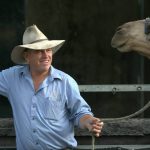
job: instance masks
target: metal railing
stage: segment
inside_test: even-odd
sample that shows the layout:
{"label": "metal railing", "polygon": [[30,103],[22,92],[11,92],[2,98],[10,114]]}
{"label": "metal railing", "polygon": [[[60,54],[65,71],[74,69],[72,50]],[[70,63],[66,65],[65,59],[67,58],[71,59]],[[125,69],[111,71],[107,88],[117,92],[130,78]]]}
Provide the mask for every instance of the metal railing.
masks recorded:
{"label": "metal railing", "polygon": [[111,84],[107,85],[107,84],[105,85],[79,85],[80,92],[143,92],[141,91],[145,92],[144,91],[146,92],[150,91],[150,84],[131,84],[133,85],[129,84]]}

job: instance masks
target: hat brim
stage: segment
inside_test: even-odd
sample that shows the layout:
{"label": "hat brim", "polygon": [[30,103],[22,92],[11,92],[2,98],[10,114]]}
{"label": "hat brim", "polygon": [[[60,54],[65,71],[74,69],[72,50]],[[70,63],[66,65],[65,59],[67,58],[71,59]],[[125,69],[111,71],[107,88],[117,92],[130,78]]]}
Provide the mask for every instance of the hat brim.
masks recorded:
{"label": "hat brim", "polygon": [[19,64],[27,64],[26,60],[24,58],[23,53],[25,49],[40,50],[44,50],[50,48],[52,49],[53,53],[53,54],[57,52],[58,50],[59,49],[60,49],[63,44],[64,44],[65,40],[45,40],[47,41],[43,41],[30,44],[20,45],[19,45],[15,47],[14,48],[12,51],[11,55],[11,59],[14,63]]}

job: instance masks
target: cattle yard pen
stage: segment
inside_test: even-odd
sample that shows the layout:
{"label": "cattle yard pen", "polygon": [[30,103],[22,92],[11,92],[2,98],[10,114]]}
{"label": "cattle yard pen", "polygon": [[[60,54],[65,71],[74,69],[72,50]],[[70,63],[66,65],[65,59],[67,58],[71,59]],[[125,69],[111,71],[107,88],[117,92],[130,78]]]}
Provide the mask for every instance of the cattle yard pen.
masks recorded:
{"label": "cattle yard pen", "polygon": [[[149,150],[150,148],[150,119],[148,118],[130,118],[130,117],[125,119],[121,119],[117,122],[113,117],[114,121],[107,121],[108,118],[101,118],[103,119],[105,124],[102,132],[102,136],[100,138],[96,138],[95,141],[95,150],[109,149],[114,150]],[[79,86],[80,92],[110,92],[114,93],[121,92],[149,92],[150,90],[150,85],[148,84],[134,84],[130,85],[128,84],[120,85],[122,84],[116,85],[112,84],[114,85],[81,85]],[[1,118],[0,121],[0,149],[6,150],[9,149],[15,149],[15,133],[13,125],[13,119],[11,118]],[[81,149],[87,150],[92,148],[91,143],[92,145],[92,138],[89,132],[77,129],[75,129],[75,135],[79,145],[78,146],[77,150],[83,150]],[[141,111],[139,112],[141,113],[145,110]],[[149,106],[145,108],[147,109]]]}

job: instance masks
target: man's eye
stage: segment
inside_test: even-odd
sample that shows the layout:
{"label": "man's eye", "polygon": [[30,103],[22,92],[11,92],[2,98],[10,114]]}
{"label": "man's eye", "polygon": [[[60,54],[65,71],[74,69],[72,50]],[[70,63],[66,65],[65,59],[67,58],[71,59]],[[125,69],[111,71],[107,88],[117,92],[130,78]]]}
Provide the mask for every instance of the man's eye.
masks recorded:
{"label": "man's eye", "polygon": [[49,49],[47,50],[45,50],[49,52],[53,50]]}

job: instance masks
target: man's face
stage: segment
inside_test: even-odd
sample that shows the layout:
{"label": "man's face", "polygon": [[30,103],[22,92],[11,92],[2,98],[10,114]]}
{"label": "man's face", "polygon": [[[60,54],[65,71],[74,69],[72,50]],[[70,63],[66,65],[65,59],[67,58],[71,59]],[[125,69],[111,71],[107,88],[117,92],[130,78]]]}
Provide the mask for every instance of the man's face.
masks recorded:
{"label": "man's face", "polygon": [[52,49],[47,49],[43,50],[27,50],[25,53],[25,58],[30,67],[30,71],[32,71],[36,72],[41,73],[49,71],[50,65],[51,67],[52,59]]}

